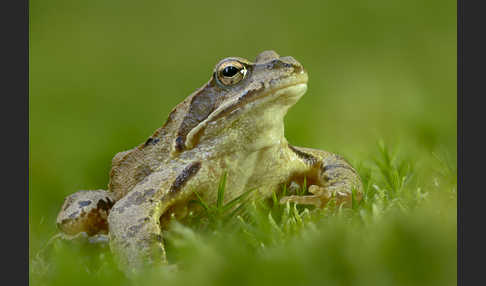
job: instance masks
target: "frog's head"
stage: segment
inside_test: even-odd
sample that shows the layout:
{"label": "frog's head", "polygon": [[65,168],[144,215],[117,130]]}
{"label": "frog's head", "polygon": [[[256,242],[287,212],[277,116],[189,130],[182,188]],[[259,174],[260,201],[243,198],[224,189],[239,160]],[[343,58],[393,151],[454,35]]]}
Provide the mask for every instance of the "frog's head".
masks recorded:
{"label": "frog's head", "polygon": [[217,64],[214,70],[212,79],[222,89],[226,99],[221,105],[229,104],[233,104],[235,108],[241,108],[247,103],[269,97],[278,102],[283,101],[288,104],[288,99],[293,98],[293,104],[302,96],[305,91],[308,77],[302,65],[292,57],[280,57],[275,51],[264,51],[256,57],[255,62],[251,62],[245,59],[236,57],[232,57],[224,59]]}
{"label": "frog's head", "polygon": [[[280,57],[275,51],[264,51],[256,57],[255,63],[240,57],[231,57],[223,59],[215,66],[212,77],[208,83],[193,94],[188,112],[180,126],[178,135],[175,141],[175,150],[180,151],[194,147],[200,139],[207,137],[211,138],[235,129],[242,129],[256,137],[264,133],[268,133],[272,127],[278,125],[283,134],[283,118],[290,107],[295,104],[306,91],[308,76],[302,65],[292,57]],[[240,124],[234,124],[236,120]]]}
{"label": "frog's head", "polygon": [[264,51],[256,57],[255,62],[251,62],[245,59],[236,57],[232,57],[224,59],[217,64],[214,70],[212,80],[222,89],[225,99],[220,105],[218,109],[222,111],[222,107],[227,108],[222,112],[218,112],[220,116],[237,109],[252,109],[255,107],[247,105],[252,102],[264,102],[273,101],[274,104],[293,105],[304,93],[306,89],[308,76],[302,65],[292,57],[280,57],[275,51]]}

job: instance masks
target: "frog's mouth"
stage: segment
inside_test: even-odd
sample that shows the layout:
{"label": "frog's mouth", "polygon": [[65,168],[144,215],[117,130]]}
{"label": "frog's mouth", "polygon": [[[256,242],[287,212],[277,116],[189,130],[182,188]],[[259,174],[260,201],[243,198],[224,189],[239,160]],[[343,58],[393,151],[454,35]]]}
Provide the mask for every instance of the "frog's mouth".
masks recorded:
{"label": "frog's mouth", "polygon": [[285,105],[289,107],[297,102],[307,90],[307,82],[308,78],[306,73],[302,70],[300,73],[278,79],[275,79],[265,84],[261,83],[257,88],[250,89],[234,100],[226,103],[220,106],[209,115],[205,120],[201,122],[188,133],[186,137],[185,144],[186,149],[191,149],[196,143],[199,133],[206,128],[209,123],[216,121],[219,119],[227,118],[249,109],[249,107],[259,104],[263,104],[267,102],[278,101],[283,105]]}

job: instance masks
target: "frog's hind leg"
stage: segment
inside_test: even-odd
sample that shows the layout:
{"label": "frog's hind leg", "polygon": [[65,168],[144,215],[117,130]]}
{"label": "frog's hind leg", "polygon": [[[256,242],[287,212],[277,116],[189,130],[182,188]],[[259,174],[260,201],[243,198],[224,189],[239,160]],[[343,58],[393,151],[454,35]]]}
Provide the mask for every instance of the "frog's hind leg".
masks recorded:
{"label": "frog's hind leg", "polygon": [[293,202],[299,204],[305,204],[314,205],[317,207],[324,207],[330,199],[334,197],[339,205],[351,206],[352,202],[352,195],[354,190],[355,201],[360,201],[362,197],[362,184],[359,176],[353,167],[340,156],[324,151],[299,147],[289,146],[291,150],[299,159],[303,161],[306,166],[305,171],[299,175],[306,177],[310,183],[308,190],[312,195],[297,196],[297,195],[288,196],[281,198],[280,203]]}
{"label": "frog's hind leg", "polygon": [[103,235],[108,232],[108,227],[107,220],[110,210],[114,203],[114,199],[111,193],[104,190],[90,190],[86,191],[79,191],[68,196],[65,200],[57,217],[57,225],[66,237],[74,237],[85,232],[88,236]]}

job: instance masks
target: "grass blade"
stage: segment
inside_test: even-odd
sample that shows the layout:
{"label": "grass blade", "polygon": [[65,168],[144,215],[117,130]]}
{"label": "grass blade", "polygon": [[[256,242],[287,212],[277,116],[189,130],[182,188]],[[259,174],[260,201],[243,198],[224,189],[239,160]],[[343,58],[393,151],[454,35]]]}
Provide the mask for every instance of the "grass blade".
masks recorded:
{"label": "grass blade", "polygon": [[228,173],[224,172],[221,178],[218,189],[217,205],[217,209],[222,209],[224,197],[225,188],[226,184],[226,180],[227,174]]}

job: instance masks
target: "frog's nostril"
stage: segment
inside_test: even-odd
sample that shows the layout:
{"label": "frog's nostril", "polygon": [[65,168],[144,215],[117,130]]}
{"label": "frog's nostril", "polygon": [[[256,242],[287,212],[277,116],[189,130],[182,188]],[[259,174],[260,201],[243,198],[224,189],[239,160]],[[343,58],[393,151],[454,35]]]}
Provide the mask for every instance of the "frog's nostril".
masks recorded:
{"label": "frog's nostril", "polygon": [[303,66],[301,65],[297,65],[299,66],[294,66],[294,69],[295,73],[299,74],[304,72]]}
{"label": "frog's nostril", "polygon": [[303,66],[297,61],[292,57],[288,56],[287,57],[283,57],[276,59],[274,59],[265,63],[265,68],[269,70],[273,70],[280,69],[286,70],[287,72],[300,74],[301,73],[305,72]]}
{"label": "frog's nostril", "polygon": [[293,66],[294,68],[298,68],[302,69],[303,68],[301,64],[296,60],[292,57],[291,56],[287,56],[285,57],[281,57],[280,60],[285,64]]}

